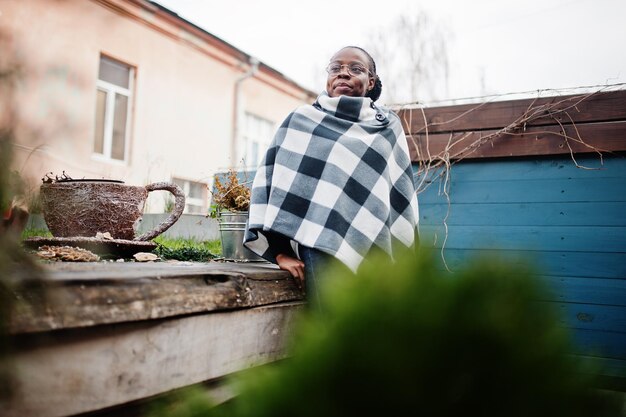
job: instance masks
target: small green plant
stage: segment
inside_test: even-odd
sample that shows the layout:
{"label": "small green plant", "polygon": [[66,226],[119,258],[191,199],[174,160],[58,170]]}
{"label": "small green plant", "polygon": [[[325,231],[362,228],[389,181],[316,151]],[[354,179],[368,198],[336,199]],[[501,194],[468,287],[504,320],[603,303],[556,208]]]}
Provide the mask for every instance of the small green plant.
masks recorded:
{"label": "small green plant", "polygon": [[27,204],[29,213],[34,214],[41,214],[43,211],[41,197],[39,193],[30,192],[32,193],[28,194],[27,200]]}
{"label": "small green plant", "polygon": [[174,209],[175,205],[175,200],[171,197],[168,195],[169,196],[165,197],[164,206],[164,212],[167,213],[172,213]]}
{"label": "small green plant", "polygon": [[34,237],[53,237],[53,236],[49,230],[45,229],[31,229],[27,228],[22,231],[22,235],[21,236],[22,240]]}
{"label": "small green plant", "polygon": [[195,239],[169,238],[163,236],[159,236],[153,240],[159,245],[153,252],[163,259],[199,262],[206,262],[218,257],[221,253],[221,243],[219,240],[211,241],[199,241]]}
{"label": "small green plant", "polygon": [[218,218],[219,214],[219,208],[216,204],[212,204],[209,208],[208,215],[206,216],[214,219]]}

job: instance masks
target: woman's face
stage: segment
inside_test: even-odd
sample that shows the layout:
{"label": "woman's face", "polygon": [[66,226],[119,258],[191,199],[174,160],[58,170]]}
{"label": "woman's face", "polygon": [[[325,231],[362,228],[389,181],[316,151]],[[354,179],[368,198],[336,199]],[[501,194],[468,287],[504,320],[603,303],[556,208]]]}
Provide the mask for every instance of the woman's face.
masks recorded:
{"label": "woman's face", "polygon": [[[337,74],[328,73],[326,89],[329,96],[334,97],[344,95],[356,97],[364,97],[369,90],[373,88],[375,80],[370,74],[369,61],[367,55],[358,49],[352,48],[344,48],[335,54],[330,60],[330,64],[335,64],[344,65]],[[353,65],[358,65],[368,70],[359,75],[353,75],[348,70],[348,66]]]}

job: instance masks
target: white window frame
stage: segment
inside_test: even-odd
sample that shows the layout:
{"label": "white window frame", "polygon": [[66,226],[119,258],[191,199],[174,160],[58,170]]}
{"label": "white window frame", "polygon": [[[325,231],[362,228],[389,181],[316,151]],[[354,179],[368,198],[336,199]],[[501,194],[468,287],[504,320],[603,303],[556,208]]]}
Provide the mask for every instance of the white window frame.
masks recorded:
{"label": "white window frame", "polygon": [[[246,167],[253,169],[257,168],[263,157],[272,139],[272,136],[276,128],[276,123],[268,119],[266,119],[251,112],[245,112],[245,118],[244,133],[243,137],[244,141],[245,151],[243,158]],[[268,128],[268,137],[260,137],[261,132],[257,130],[258,131],[251,132],[250,119],[256,119],[255,123],[263,122]],[[252,152],[253,144],[258,144],[257,155],[258,160],[254,161],[249,161],[248,159]]]}
{"label": "white window frame", "polygon": [[[128,161],[129,152],[130,132],[132,124],[131,119],[133,105],[132,94],[134,83],[135,68],[127,64],[102,55],[100,59],[104,57],[118,62],[129,67],[129,87],[126,88],[98,79],[96,83],[96,91],[103,91],[106,95],[104,122],[103,145],[103,153],[101,154],[92,149],[92,154],[95,159],[118,164],[126,165]],[[113,158],[111,155],[112,150],[114,113],[115,109],[115,98],[117,94],[127,97],[128,101],[126,119],[126,125],[124,139],[124,157],[122,160]],[[94,129],[94,141],[96,131]]]}
{"label": "white window frame", "polygon": [[[172,177],[171,181],[178,185],[182,188],[185,195],[185,204],[184,213],[189,213],[188,206],[200,207],[201,209],[200,214],[206,214],[208,209],[208,194],[209,190],[208,186],[205,182],[199,181],[190,180],[185,178],[177,177]],[[191,183],[203,185],[205,187],[203,191],[204,197],[202,198],[195,198],[189,197]],[[197,213],[190,213],[193,214],[199,214]]]}

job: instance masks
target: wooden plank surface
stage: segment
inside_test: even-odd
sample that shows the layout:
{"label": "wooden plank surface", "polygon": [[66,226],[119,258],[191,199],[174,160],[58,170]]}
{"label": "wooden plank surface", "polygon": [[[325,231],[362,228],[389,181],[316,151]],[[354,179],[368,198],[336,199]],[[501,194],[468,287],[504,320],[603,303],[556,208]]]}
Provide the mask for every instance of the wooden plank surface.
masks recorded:
{"label": "wooden plank surface", "polygon": [[579,355],[578,359],[581,359],[590,363],[591,363],[591,369],[599,371],[597,373],[605,376],[622,378],[626,378],[626,360],[613,359],[609,358],[591,357],[589,356]]}
{"label": "wooden plank surface", "polygon": [[[574,338],[573,353],[597,357],[610,366],[601,374],[626,377],[623,373],[626,348],[626,226],[624,213],[626,208],[626,160],[622,155],[604,155],[604,165],[597,156],[575,155],[579,165],[595,169],[578,169],[569,156],[519,159],[482,159],[464,160],[452,166],[449,192],[450,204],[441,192],[441,183],[438,179],[418,195],[420,206],[420,241],[439,249],[445,243],[445,249],[438,253],[442,270],[447,266],[453,271],[465,265],[473,258],[503,258],[513,270],[520,269],[530,260],[537,266],[536,274],[549,286],[542,299],[553,304],[563,312],[563,326],[571,329]],[[447,215],[447,235],[442,224]]]}
{"label": "wooden plank surface", "polygon": [[[493,171],[493,180],[478,182],[451,182],[449,195],[451,203],[493,203],[497,204],[508,203],[547,203],[590,202],[626,202],[626,178],[605,178],[599,181],[595,178],[569,179],[553,179],[549,177],[542,179],[520,179],[512,183],[503,181],[498,178],[498,170]],[[420,203],[445,203],[445,196],[437,194],[439,184],[434,184],[430,194],[420,193],[417,198]]]}
{"label": "wooden plank surface", "polygon": [[217,378],[257,365],[273,361],[284,356],[285,343],[294,315],[301,307],[301,303],[283,303],[275,305],[227,312],[203,314],[163,320],[155,320],[89,328],[19,336],[20,343],[12,358],[15,382],[15,392],[10,402],[0,402],[3,417],[50,417],[71,415],[104,408],[151,396],[196,383]]}
{"label": "wooden plank surface", "polygon": [[45,282],[33,283],[22,287],[22,299],[27,299],[33,288],[44,288],[42,302],[19,302],[8,329],[15,334],[74,328],[132,321],[149,320],[205,312],[253,307],[281,302],[303,300],[304,294],[289,274],[270,265],[234,263],[117,263],[101,262],[76,264],[66,263],[54,263],[46,265],[47,275]]}
{"label": "wooden plank surface", "polygon": [[290,277],[288,273],[279,269],[276,265],[263,262],[194,262],[169,261],[165,262],[126,262],[122,263],[114,262],[84,263],[59,262],[45,264],[47,279],[66,282],[73,281],[89,281],[94,280],[101,281],[108,280],[117,281],[134,280],[140,278],[159,278],[180,277],[192,275],[219,275],[244,276],[258,280],[270,280]]}
{"label": "wooden plank surface", "polygon": [[[423,114],[419,108],[408,109],[395,109],[405,127],[405,132],[410,134],[425,133],[425,120],[430,133],[453,132],[498,129],[509,125],[522,116],[531,107],[536,108],[559,102],[556,108],[552,109],[552,113],[559,109],[567,109],[568,117],[564,114],[557,114],[555,118],[564,124],[575,123],[582,123],[626,120],[626,90],[610,92],[599,92],[588,97],[584,94],[515,100],[425,108]],[[527,126],[553,125],[559,124],[545,111],[540,113],[541,117]]]}
{"label": "wooden plank surface", "polygon": [[[574,303],[554,303],[559,310],[562,316],[561,323],[565,326],[580,329],[584,329],[622,333],[626,334],[626,307],[620,306]],[[626,359],[626,352],[625,350],[619,358]]]}
{"label": "wooden plank surface", "polygon": [[[574,341],[573,345],[574,353],[581,355],[594,356],[610,359],[617,359],[626,360],[626,333],[620,333],[608,331],[585,329],[580,329],[572,328],[571,332]],[[621,376],[626,378],[626,375]]]}
{"label": "wooden plank surface", "polygon": [[[421,224],[441,224],[446,216],[448,225],[466,225],[519,226],[531,224],[539,226],[574,226],[578,225],[593,226],[626,226],[626,202],[575,202],[564,204],[559,202],[545,203],[458,203],[448,209],[447,204],[420,204],[419,208]],[[602,216],[589,216],[594,212],[602,213]]]}
{"label": "wooden plank surface", "polygon": [[[626,202],[626,157],[606,157],[602,163],[598,157],[583,157],[576,159],[580,165],[591,169],[577,168],[573,161],[566,156],[553,159],[519,160],[482,160],[462,161],[452,166],[449,176],[449,194],[451,203],[479,203],[490,204],[517,203],[521,204],[565,202]],[[432,182],[417,196],[420,204],[447,204],[446,197],[441,191],[443,180],[435,173],[431,173]],[[419,174],[416,181],[423,180]],[[595,209],[591,213],[599,212]]]}
{"label": "wooden plank surface", "polygon": [[519,250],[510,251],[504,250],[493,251],[470,248],[455,249],[446,247],[442,255],[439,249],[441,245],[441,240],[436,251],[437,258],[443,263],[442,256],[446,263],[453,271],[465,265],[472,260],[490,259],[494,258],[501,259],[513,268],[521,268],[527,266],[529,262],[537,267],[541,275],[550,275],[556,277],[574,277],[621,279],[626,279],[626,252],[586,252]]}
{"label": "wooden plank surface", "polygon": [[592,169],[581,169],[576,166],[570,157],[561,155],[553,158],[537,158],[486,160],[464,160],[452,166],[451,177],[453,181],[462,182],[487,181],[504,181],[554,179],[595,179],[601,181],[606,178],[626,178],[626,157],[622,155],[605,155],[603,159],[596,155],[580,155],[575,159],[579,164]]}
{"label": "wooden plank surface", "polygon": [[[626,227],[566,226],[551,227],[530,225],[526,226],[448,226],[446,248],[461,249],[468,248],[498,250],[525,250],[548,251],[600,252],[604,253],[611,252],[622,253],[626,251]],[[435,241],[442,242],[446,234],[444,227],[421,225],[420,230],[420,240],[427,245]],[[626,268],[624,264],[622,271]]]}
{"label": "wooden plank surface", "polygon": [[[626,334],[626,307],[622,306],[617,306],[579,303],[552,303],[560,312],[562,319],[561,323],[565,326],[577,329],[582,329],[620,333]],[[626,349],[619,358],[626,359]]]}
{"label": "wooden plank surface", "polygon": [[626,151],[626,121],[612,122],[574,125],[529,127],[523,131],[519,131],[496,135],[499,130],[475,130],[446,133],[414,134],[407,137],[410,155],[413,162],[428,160],[430,156],[441,156],[445,150],[451,159],[470,158],[489,158],[500,157],[591,153],[597,150],[604,152]]}
{"label": "wooden plank surface", "polygon": [[[572,303],[623,306],[622,307],[626,306],[626,276],[622,279],[611,279],[592,277],[574,277],[552,276],[539,276],[540,281],[546,284],[547,289],[546,300]],[[626,333],[626,326],[624,330]]]}

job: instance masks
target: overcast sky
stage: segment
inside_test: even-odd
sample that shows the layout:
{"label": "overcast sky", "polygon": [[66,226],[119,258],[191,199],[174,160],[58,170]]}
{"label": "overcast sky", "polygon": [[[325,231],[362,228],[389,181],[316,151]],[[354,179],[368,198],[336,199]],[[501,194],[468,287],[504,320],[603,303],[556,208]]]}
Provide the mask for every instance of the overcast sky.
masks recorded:
{"label": "overcast sky", "polygon": [[446,98],[460,98],[487,94],[499,94],[547,89],[560,89],[601,84],[626,83],[626,0],[529,0],[519,1],[497,0],[355,0],[350,2],[334,0],[300,1],[288,0],[238,0],[233,2],[202,0],[156,0],[161,4],[188,20],[271,66],[302,85],[317,92],[324,88],[325,67],[333,53],[345,44],[365,45],[371,32],[387,28],[402,13],[416,13],[421,10],[445,27],[449,34],[450,64],[449,85]]}

